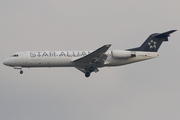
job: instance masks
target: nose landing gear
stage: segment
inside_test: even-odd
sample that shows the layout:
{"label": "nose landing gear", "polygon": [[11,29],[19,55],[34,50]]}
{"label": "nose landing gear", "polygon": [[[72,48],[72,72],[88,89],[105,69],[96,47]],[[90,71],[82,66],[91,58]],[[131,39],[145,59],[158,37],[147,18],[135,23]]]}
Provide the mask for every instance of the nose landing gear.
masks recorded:
{"label": "nose landing gear", "polygon": [[20,74],[23,74],[22,67],[20,66],[14,66],[14,69],[19,69],[20,70]]}
{"label": "nose landing gear", "polygon": [[21,69],[20,74],[23,74],[23,71]]}

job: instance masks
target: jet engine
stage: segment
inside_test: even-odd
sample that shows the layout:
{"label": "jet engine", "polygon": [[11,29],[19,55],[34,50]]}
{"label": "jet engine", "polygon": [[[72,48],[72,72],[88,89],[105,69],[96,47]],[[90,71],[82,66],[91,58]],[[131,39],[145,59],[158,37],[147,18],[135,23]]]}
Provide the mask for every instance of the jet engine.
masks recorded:
{"label": "jet engine", "polygon": [[136,54],[130,51],[114,50],[112,52],[111,50],[112,57],[117,58],[125,58],[136,57]]}

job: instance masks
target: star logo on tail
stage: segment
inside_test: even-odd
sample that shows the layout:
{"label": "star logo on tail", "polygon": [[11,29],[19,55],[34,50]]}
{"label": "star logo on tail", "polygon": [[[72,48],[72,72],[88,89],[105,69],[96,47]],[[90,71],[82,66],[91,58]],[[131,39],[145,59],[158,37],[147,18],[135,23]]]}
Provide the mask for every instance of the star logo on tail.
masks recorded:
{"label": "star logo on tail", "polygon": [[148,43],[148,44],[150,48],[150,49],[155,48],[156,48],[156,45],[158,43],[152,40]]}

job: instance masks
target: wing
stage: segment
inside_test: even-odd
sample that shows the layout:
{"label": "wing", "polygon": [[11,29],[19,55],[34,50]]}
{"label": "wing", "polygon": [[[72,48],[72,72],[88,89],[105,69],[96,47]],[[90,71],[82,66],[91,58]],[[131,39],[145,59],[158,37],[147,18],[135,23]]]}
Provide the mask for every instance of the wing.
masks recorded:
{"label": "wing", "polygon": [[108,57],[105,53],[109,48],[111,45],[110,44],[106,45],[105,45],[89,54],[85,56],[78,59],[71,61],[76,64],[80,65],[82,66],[78,66],[75,68],[81,71],[81,72],[86,73],[89,66],[93,66],[94,70],[94,72],[98,72],[99,71],[97,67],[98,66],[102,66],[107,58]]}
{"label": "wing", "polygon": [[78,59],[71,61],[78,64],[86,64],[94,66],[102,66],[107,58],[107,55],[105,53],[109,48],[111,45],[112,44],[107,44],[109,45],[105,45],[89,54],[85,56]]}

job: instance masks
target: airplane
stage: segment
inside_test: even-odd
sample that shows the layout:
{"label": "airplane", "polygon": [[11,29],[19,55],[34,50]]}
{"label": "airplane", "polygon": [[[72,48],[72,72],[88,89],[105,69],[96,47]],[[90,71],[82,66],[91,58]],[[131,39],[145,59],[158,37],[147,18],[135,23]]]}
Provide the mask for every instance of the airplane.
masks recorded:
{"label": "airplane", "polygon": [[41,67],[74,67],[76,68],[85,74],[85,77],[89,77],[92,72],[99,72],[98,68],[115,66],[119,66],[128,64],[141,61],[150,59],[155,58],[159,56],[158,50],[163,41],[168,41],[168,37],[169,37],[171,33],[175,32],[177,30],[170,30],[170,31],[162,33],[157,33],[151,34],[141,46],[135,48],[123,50],[116,50],[108,51],[109,47],[110,48],[111,44],[107,44],[101,47],[94,51],[28,51],[18,52],[12,55],[8,58],[3,61],[3,64],[7,66],[12,67],[15,69],[20,69],[20,74],[23,74],[22,68]]}

